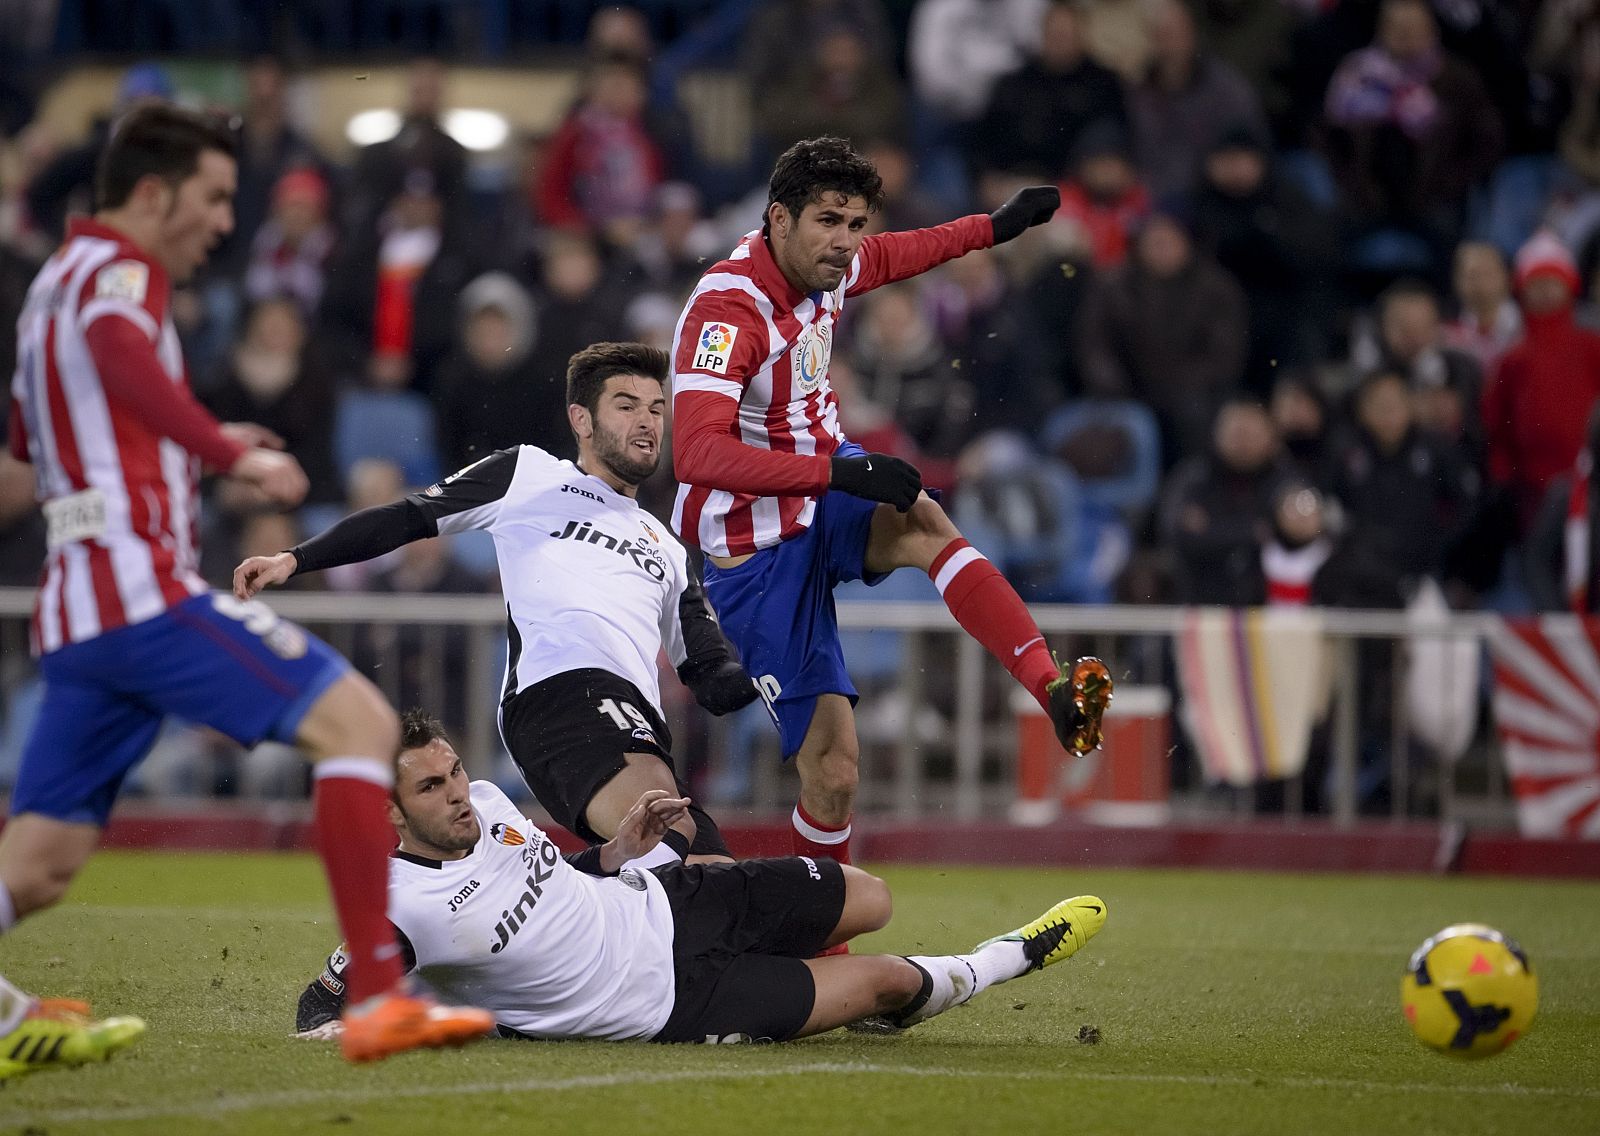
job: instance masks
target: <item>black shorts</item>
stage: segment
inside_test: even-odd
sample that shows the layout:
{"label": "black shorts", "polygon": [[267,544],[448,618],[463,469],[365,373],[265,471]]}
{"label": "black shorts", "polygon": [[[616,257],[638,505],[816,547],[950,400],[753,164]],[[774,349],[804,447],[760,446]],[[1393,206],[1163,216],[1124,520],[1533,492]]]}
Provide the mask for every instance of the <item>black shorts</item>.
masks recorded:
{"label": "black shorts", "polygon": [[793,856],[725,864],[670,865],[654,869],[666,892],[674,915],[675,1004],[669,1019],[653,1040],[660,1042],[779,1041],[794,1037],[808,1020],[815,1001],[815,984],[804,960],[817,955],[837,927],[844,908],[845,884],[842,869],[834,860]]}
{"label": "black shorts", "polygon": [[[625,767],[627,753],[655,754],[672,770],[680,795],[687,795],[670,755],[671,734],[661,716],[632,683],[603,669],[581,669],[555,675],[514,694],[502,707],[502,729],[510,754],[538,801],[560,825],[592,844],[602,842],[583,817],[595,794]],[[690,854],[730,856],[716,823],[696,804],[689,809],[697,830]]]}

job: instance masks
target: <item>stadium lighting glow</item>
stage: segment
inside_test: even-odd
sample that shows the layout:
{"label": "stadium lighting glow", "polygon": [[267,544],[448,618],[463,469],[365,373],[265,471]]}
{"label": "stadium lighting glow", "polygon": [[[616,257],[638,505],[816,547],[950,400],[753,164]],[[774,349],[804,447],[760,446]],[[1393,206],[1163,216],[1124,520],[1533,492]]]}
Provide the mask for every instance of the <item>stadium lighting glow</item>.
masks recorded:
{"label": "stadium lighting glow", "polygon": [[346,127],[346,137],[354,146],[366,146],[388,141],[400,131],[401,118],[397,110],[380,108],[359,112],[350,119]]}
{"label": "stadium lighting glow", "polygon": [[477,151],[492,151],[504,144],[510,133],[510,126],[506,119],[497,112],[481,109],[454,109],[445,113],[443,120],[443,127],[449,135],[467,149]]}

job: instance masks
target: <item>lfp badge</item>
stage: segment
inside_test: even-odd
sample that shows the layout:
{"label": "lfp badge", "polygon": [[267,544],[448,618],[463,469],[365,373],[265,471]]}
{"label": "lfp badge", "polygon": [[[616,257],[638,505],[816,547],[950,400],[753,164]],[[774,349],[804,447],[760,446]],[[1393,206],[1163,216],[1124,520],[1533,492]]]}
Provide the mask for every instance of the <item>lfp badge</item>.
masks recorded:
{"label": "lfp badge", "polygon": [[709,322],[702,325],[697,342],[697,348],[690,369],[725,374],[728,368],[731,352],[738,333],[738,328],[720,322]]}

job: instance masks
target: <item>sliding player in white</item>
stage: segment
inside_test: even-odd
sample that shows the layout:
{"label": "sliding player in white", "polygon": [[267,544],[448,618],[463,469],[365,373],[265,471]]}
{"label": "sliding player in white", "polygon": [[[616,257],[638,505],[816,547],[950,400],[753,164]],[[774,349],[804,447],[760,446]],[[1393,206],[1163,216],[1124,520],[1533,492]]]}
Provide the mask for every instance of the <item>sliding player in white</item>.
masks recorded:
{"label": "sliding player in white", "polygon": [[[300,573],[373,558],[413,541],[478,528],[494,536],[511,646],[499,721],[507,747],[535,796],[559,823],[592,844],[608,839],[641,793],[652,788],[683,796],[672,765],[670,735],[661,713],[656,658],[663,650],[703,707],[719,715],[752,703],[758,693],[714,618],[684,549],[667,527],[637,505],[637,488],[659,466],[665,429],[667,360],[665,353],[641,344],[601,342],[573,355],[567,373],[569,423],[579,444],[576,464],[527,445],[496,452],[421,492],[353,515],[288,552],[245,560],[234,572],[234,592],[242,600]],[[731,859],[713,820],[696,806],[675,821],[658,854],[661,858]]]}
{"label": "sliding player in white", "polygon": [[[690,803],[658,789],[642,793],[607,843],[567,857],[492,784],[469,781],[437,722],[413,710],[406,715],[391,816],[401,840],[389,873],[390,916],[414,974],[443,997],[489,1008],[504,1036],[683,1042],[790,1039],[820,1033],[875,1014],[907,1027],[969,1000],[984,988],[1069,958],[1101,929],[1107,915],[1102,901],[1089,895],[1062,901],[1031,923],[982,944],[969,954],[941,956],[847,955],[813,958],[819,950],[884,926],[890,917],[891,895],[881,879],[829,859],[798,856],[733,863],[638,865]],[[334,1035],[343,998],[343,951],[336,951],[324,972],[301,996],[295,1028],[317,1036]]]}

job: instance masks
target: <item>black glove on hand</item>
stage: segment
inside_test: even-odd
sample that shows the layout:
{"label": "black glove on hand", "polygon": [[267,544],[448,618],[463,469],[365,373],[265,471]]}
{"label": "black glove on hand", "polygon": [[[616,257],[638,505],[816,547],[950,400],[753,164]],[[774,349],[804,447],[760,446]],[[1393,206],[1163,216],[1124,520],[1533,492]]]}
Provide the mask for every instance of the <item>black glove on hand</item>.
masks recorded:
{"label": "black glove on hand", "polygon": [[752,679],[740,664],[731,658],[720,662],[698,667],[687,666],[680,671],[680,677],[692,691],[699,705],[713,715],[722,716],[741,709],[755,700],[760,695]]}
{"label": "black glove on hand", "polygon": [[831,457],[830,487],[862,498],[892,505],[900,512],[907,512],[917,500],[922,488],[920,472],[908,462],[883,453],[872,453],[862,457]]}
{"label": "black glove on hand", "polygon": [[1054,186],[1034,186],[1021,189],[990,215],[996,246],[1019,237],[1027,228],[1047,222],[1061,205],[1060,190]]}

